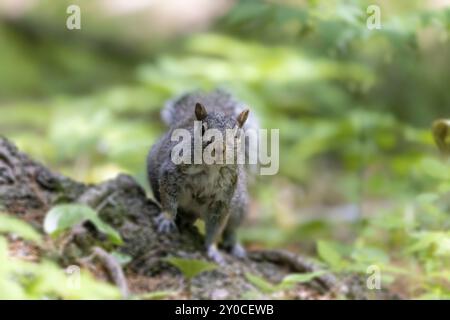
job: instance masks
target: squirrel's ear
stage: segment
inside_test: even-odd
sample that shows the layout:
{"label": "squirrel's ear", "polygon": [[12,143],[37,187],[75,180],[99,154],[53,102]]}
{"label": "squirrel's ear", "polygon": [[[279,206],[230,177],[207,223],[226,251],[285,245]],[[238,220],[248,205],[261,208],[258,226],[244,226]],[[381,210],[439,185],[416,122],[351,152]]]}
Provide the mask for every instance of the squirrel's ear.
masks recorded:
{"label": "squirrel's ear", "polygon": [[241,112],[237,118],[238,125],[242,128],[248,117],[249,113],[249,109],[245,109],[245,110]]}
{"label": "squirrel's ear", "polygon": [[200,103],[196,103],[195,108],[195,113],[197,120],[201,121],[206,118],[207,114],[207,112],[204,106]]}

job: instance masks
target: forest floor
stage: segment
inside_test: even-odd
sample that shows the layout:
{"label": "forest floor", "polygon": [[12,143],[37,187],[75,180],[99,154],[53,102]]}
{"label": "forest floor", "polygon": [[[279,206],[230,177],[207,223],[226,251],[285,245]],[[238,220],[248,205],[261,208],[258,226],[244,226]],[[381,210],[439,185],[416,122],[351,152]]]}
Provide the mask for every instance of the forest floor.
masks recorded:
{"label": "forest floor", "polygon": [[[392,298],[391,293],[381,290],[375,292],[367,289],[364,276],[356,274],[333,274],[311,259],[286,250],[251,250],[244,260],[225,254],[226,264],[218,266],[213,270],[201,273],[190,281],[166,259],[172,257],[209,263],[202,246],[202,236],[197,227],[178,220],[179,232],[164,235],[156,232],[154,219],[160,211],[158,205],[147,197],[142,187],[130,176],[121,174],[117,178],[94,185],[86,185],[54,172],[21,152],[5,138],[0,141],[0,201],[7,212],[26,221],[43,233],[43,223],[46,213],[55,205],[61,203],[80,203],[95,209],[102,220],[106,222],[119,232],[123,242],[122,246],[111,244],[106,237],[89,222],[84,222],[56,239],[46,236],[44,244],[38,247],[31,243],[10,235],[8,239],[10,257],[38,263],[43,258],[55,260],[63,268],[76,265],[88,270],[98,279],[110,282],[119,287],[123,298],[141,297],[173,299],[349,299]],[[316,277],[286,286],[278,285],[289,275],[309,274],[319,272]],[[121,265],[113,255],[113,251],[130,258],[128,262]]]}

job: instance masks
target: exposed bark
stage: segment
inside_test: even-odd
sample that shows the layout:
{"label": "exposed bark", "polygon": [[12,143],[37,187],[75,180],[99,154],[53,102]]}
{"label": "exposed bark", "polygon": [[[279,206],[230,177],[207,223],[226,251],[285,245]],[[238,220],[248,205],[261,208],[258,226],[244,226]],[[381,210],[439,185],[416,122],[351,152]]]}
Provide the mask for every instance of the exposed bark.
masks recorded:
{"label": "exposed bark", "polygon": [[[132,258],[124,269],[132,293],[140,293],[150,290],[177,290],[181,293],[177,298],[183,298],[180,288],[183,278],[177,270],[165,262],[164,258],[170,256],[189,258],[207,259],[203,251],[202,236],[195,227],[179,220],[180,231],[165,236],[156,232],[154,219],[160,211],[158,205],[148,198],[143,188],[130,176],[121,174],[117,178],[95,185],[82,184],[52,171],[21,152],[5,138],[0,138],[0,201],[6,211],[30,222],[42,231],[42,221],[49,208],[58,203],[84,203],[96,209],[101,218],[116,228],[124,240],[124,244],[119,250]],[[251,252],[245,261],[226,255],[227,265],[210,272],[203,273],[192,281],[191,293],[193,299],[209,299],[214,298],[231,299],[248,297],[249,292],[260,292],[247,277],[247,273],[261,276],[274,283],[278,282],[287,274],[295,272],[299,273],[318,270],[319,266],[305,258],[290,252],[273,250],[267,251]],[[104,267],[109,270],[110,277],[127,294],[127,288],[122,275],[105,251],[99,247],[110,250],[103,236],[86,224],[79,231],[72,233],[65,244],[59,260],[61,264],[68,264],[101,252]],[[261,293],[261,297],[296,298],[332,298],[337,296],[362,299],[374,296],[360,285],[351,284],[331,274],[327,274],[307,283],[283,292],[271,293]]]}

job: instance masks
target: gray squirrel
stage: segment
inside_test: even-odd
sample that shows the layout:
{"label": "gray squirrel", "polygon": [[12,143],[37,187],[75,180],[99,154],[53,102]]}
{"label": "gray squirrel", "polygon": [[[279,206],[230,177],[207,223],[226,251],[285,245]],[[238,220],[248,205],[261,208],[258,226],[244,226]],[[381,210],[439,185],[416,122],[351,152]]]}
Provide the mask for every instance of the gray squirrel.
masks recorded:
{"label": "gray squirrel", "polygon": [[[178,214],[191,221],[201,218],[205,223],[205,247],[208,257],[218,263],[222,265],[225,261],[217,246],[221,238],[223,247],[233,255],[242,258],[246,256],[245,250],[238,242],[236,236],[236,230],[241,223],[247,210],[248,200],[246,170],[242,164],[235,163],[230,164],[182,163],[176,165],[171,157],[172,148],[178,143],[171,139],[174,129],[186,129],[194,136],[194,120],[201,121],[202,137],[206,129],[216,129],[225,135],[227,128],[235,131],[235,155],[243,151],[237,147],[241,144],[239,133],[249,129],[258,127],[255,117],[249,117],[249,110],[229,93],[221,90],[216,90],[208,93],[198,92],[191,92],[168,102],[163,109],[161,114],[163,121],[170,127],[163,137],[152,146],[147,158],[147,169],[148,177],[154,196],[161,206],[161,213],[156,219],[158,232],[172,232],[176,230],[176,218]],[[202,138],[201,144],[202,150],[210,144],[211,140]],[[224,143],[223,148],[218,150],[224,151],[228,145]],[[195,144],[192,137],[191,145]]]}

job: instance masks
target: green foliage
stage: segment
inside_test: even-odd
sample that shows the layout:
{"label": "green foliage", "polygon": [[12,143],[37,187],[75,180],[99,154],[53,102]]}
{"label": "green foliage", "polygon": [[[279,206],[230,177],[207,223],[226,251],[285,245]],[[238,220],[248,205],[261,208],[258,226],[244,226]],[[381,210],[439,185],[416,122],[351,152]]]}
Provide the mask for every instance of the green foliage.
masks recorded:
{"label": "green foliage", "polygon": [[[368,265],[375,264],[381,267],[384,286],[400,280],[406,297],[443,298],[449,297],[447,242],[449,227],[450,164],[437,158],[434,141],[445,155],[449,144],[448,116],[450,75],[448,71],[450,10],[425,1],[392,1],[381,4],[381,30],[367,30],[366,9],[373,1],[340,0],[288,1],[251,0],[237,1],[202,33],[187,30],[186,34],[161,34],[147,25],[152,21],[145,13],[113,19],[89,7],[83,8],[83,20],[90,28],[83,28],[76,38],[57,32],[64,23],[61,13],[67,5],[66,1],[42,1],[17,21],[33,26],[33,42],[19,29],[0,23],[0,110],[0,134],[8,136],[22,149],[59,171],[86,182],[95,182],[113,177],[119,172],[128,172],[146,186],[145,158],[149,148],[164,129],[159,119],[159,112],[166,99],[192,89],[227,88],[248,104],[265,128],[280,128],[280,172],[276,177],[261,177],[253,188],[253,207],[258,212],[240,236],[245,242],[267,247],[299,247],[308,253],[315,253],[333,271],[366,272]],[[93,219],[114,242],[120,238],[89,209],[87,214],[55,218],[65,230],[87,219]],[[30,233],[17,226],[16,234]],[[259,284],[270,291],[271,284]]]}
{"label": "green foliage", "polygon": [[450,257],[450,232],[439,232],[425,231],[423,232],[413,233],[412,236],[414,240],[413,244],[406,250],[409,252],[419,253],[425,256],[440,257],[438,256],[446,257]]}
{"label": "green foliage", "polygon": [[47,214],[44,221],[44,228],[45,232],[55,237],[67,230],[86,221],[90,221],[99,231],[107,235],[111,242],[119,245],[123,243],[119,233],[114,229],[99,218],[97,212],[87,206],[78,204],[66,204],[62,205],[58,205],[52,208]]}
{"label": "green foliage", "polygon": [[264,293],[268,293],[269,294],[277,291],[278,289],[275,285],[271,283],[262,277],[251,273],[246,273],[246,277],[248,281],[254,285],[257,288]]}
{"label": "green foliage", "polygon": [[68,281],[68,277],[62,269],[52,262],[43,261],[38,264],[16,261],[12,260],[6,256],[6,244],[4,239],[0,237],[0,254],[2,261],[2,266],[0,266],[0,299],[56,299],[60,298],[65,299],[116,299],[120,298],[120,294],[117,289],[105,283],[98,282],[90,275],[83,271],[80,276],[80,289],[74,289],[67,285]]}
{"label": "green foliage", "polygon": [[120,265],[124,266],[131,262],[132,258],[131,256],[125,254],[120,252],[121,251],[115,251],[110,254],[116,259],[116,260]]}
{"label": "green foliage", "polygon": [[326,273],[327,272],[323,270],[319,270],[319,271],[304,273],[298,273],[292,274],[285,276],[279,285],[280,287],[284,288],[292,286],[299,283],[305,283],[309,282],[318,277]]}
{"label": "green foliage", "polygon": [[340,270],[344,267],[346,263],[339,252],[333,244],[329,242],[323,241],[319,241],[317,245],[317,249],[319,257],[324,261],[332,268],[339,270]]}
{"label": "green foliage", "polygon": [[0,212],[0,233],[6,233],[13,234],[22,238],[22,239],[31,241],[37,244],[42,244],[42,238],[40,234],[32,227],[28,224],[18,219],[6,214]]}
{"label": "green foliage", "polygon": [[[39,262],[28,262],[17,259],[11,258],[8,251],[8,243],[4,237],[0,235],[0,279],[0,299],[108,299],[116,299],[120,298],[120,294],[117,289],[108,284],[99,282],[93,278],[90,274],[85,271],[81,270],[78,280],[80,285],[77,287],[69,285],[69,276],[58,266],[54,262],[43,259]],[[37,244],[41,243],[41,237],[31,226],[22,221],[17,220],[2,214],[0,216],[1,233],[14,234],[22,238]]]}
{"label": "green foliage", "polygon": [[155,292],[151,292],[139,295],[135,297],[136,299],[141,300],[161,300],[169,298],[172,296],[176,295],[178,292],[174,291],[153,291]]}
{"label": "green foliage", "polygon": [[298,273],[290,274],[284,277],[281,282],[277,284],[273,284],[262,277],[251,273],[246,273],[247,280],[251,283],[263,293],[269,294],[284,290],[289,289],[293,287],[297,284],[309,282],[327,272],[323,270],[319,270],[319,271],[303,273]]}
{"label": "green foliage", "polygon": [[207,262],[202,260],[192,259],[187,259],[172,257],[164,259],[169,263],[179,269],[186,279],[189,280],[204,272],[211,271],[217,268],[217,264]]}
{"label": "green foliage", "polygon": [[422,168],[420,168],[423,173],[431,178],[438,180],[446,180],[450,181],[450,166],[447,165],[436,159],[432,158],[424,158],[420,164]]}

